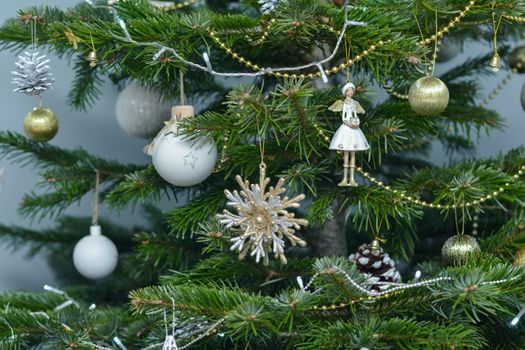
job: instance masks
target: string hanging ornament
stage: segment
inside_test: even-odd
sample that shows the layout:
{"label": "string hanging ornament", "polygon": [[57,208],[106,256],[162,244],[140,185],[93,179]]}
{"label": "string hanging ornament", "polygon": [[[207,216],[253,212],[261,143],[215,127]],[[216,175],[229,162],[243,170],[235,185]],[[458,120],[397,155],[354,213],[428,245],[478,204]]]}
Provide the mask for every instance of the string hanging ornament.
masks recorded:
{"label": "string hanging ornament", "polygon": [[[411,107],[418,115],[425,116],[438,116],[447,108],[449,100],[449,91],[446,85],[438,78],[433,76],[435,68],[435,59],[438,45],[437,43],[438,33],[434,34],[436,38],[435,42],[433,59],[430,65],[427,65],[427,75],[415,81],[410,87],[408,95],[408,100]],[[423,32],[416,15],[414,15],[417,24],[423,38]],[[437,10],[435,14],[436,31],[438,27],[437,18]]]}
{"label": "string hanging ornament", "polygon": [[18,60],[15,64],[17,69],[12,72],[13,76],[12,83],[17,86],[12,92],[21,93],[30,96],[39,96],[39,106],[28,113],[24,121],[24,129],[26,134],[32,141],[39,142],[46,142],[52,139],[58,133],[58,121],[54,112],[50,109],[41,107],[43,103],[41,95],[50,89],[55,80],[50,70],[49,60],[44,54],[40,54],[36,49],[36,42],[37,18],[29,14],[22,17],[23,23],[30,23],[31,39],[31,45],[30,50],[19,56]]}
{"label": "string hanging ornament", "polygon": [[100,172],[96,169],[96,180],[93,205],[92,224],[90,228],[90,235],[83,237],[75,246],[73,253],[73,262],[75,267],[80,274],[89,279],[97,280],[106,277],[112,273],[116,267],[118,262],[118,250],[114,243],[107,237],[102,234],[102,230],[99,224],[99,216],[100,178]]}
{"label": "string hanging ornament", "polygon": [[[442,248],[442,258],[447,263],[460,264],[466,262],[471,257],[481,252],[481,249],[479,244],[475,238],[469,235],[465,234],[465,223],[466,219],[465,206],[461,205],[461,228],[460,230],[457,208],[454,211],[454,215],[457,234],[447,239]],[[462,198],[461,202],[464,202],[463,196]]]}
{"label": "string hanging ornament", "polygon": [[492,22],[494,31],[493,34],[493,46],[494,52],[489,64],[492,69],[494,72],[498,72],[501,68],[501,58],[498,52],[497,41],[497,34],[502,20],[502,16],[500,16],[496,21],[496,15],[494,11],[494,8],[496,3],[494,2],[493,1],[492,8],[493,9],[492,16]]}
{"label": "string hanging ornament", "polygon": [[186,100],[184,90],[184,76],[181,70],[180,75],[180,105],[174,106],[171,111],[171,118],[150,144],[144,148],[144,152],[152,157],[152,162],[158,174],[167,182],[175,186],[187,187],[196,185],[204,181],[212,174],[216,164],[218,151],[216,144],[212,139],[205,137],[201,137],[191,140],[179,131],[180,123],[187,118],[194,118],[195,112],[194,106],[190,105],[186,105]]}

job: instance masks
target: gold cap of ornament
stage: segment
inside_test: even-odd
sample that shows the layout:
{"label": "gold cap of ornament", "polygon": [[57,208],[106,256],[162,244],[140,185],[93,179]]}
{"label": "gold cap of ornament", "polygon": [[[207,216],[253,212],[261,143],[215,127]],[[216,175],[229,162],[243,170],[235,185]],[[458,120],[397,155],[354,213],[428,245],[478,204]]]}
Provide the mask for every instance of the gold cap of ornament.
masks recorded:
{"label": "gold cap of ornament", "polygon": [[194,106],[188,105],[179,105],[172,107],[171,113],[172,119],[176,120],[177,121],[181,121],[186,118],[194,116],[195,112]]}
{"label": "gold cap of ornament", "polygon": [[379,250],[381,249],[380,242],[376,239],[374,239],[371,244],[370,247],[373,250]]}

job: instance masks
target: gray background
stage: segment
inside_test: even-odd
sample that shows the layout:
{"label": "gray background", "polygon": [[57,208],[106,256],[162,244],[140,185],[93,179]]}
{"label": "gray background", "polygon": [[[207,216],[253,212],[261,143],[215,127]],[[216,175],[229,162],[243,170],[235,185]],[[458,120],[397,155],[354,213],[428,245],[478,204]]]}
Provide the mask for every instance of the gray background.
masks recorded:
{"label": "gray background", "polygon": [[[66,61],[51,56],[53,71],[57,80],[52,91],[45,95],[45,104],[55,111],[60,120],[60,132],[52,142],[60,147],[75,148],[80,147],[109,159],[117,159],[122,162],[144,163],[149,161],[141,150],[145,142],[127,135],[118,126],[114,116],[114,104],[118,93],[115,87],[106,83],[103,89],[103,98],[86,114],[73,111],[66,105],[65,98],[69,91],[73,74]],[[513,79],[489,106],[498,110],[506,119],[506,129],[502,132],[495,132],[488,137],[482,135],[476,156],[491,156],[521,145],[525,128],[525,116],[519,101],[521,87],[525,80],[523,75],[516,75]],[[27,259],[24,251],[13,253],[4,246],[0,246],[0,289],[17,289],[40,290],[45,283],[54,284],[53,273],[42,258]],[[17,217],[17,207],[24,193],[33,190],[39,179],[34,169],[29,167],[22,169],[5,161],[0,161],[0,168],[4,167],[6,172],[3,185],[0,189],[0,222],[36,228],[50,226],[52,222],[31,222]],[[0,122],[0,129],[23,132],[22,126],[23,118],[37,103],[36,99],[19,94],[11,93],[13,87],[10,82],[16,56],[11,52],[0,52],[0,104],[3,110]],[[78,0],[20,0],[5,2],[1,5],[0,22],[16,15],[17,10],[33,5],[57,5],[64,8],[77,4]],[[89,202],[85,200],[80,205],[70,208],[66,213],[85,216],[90,214]],[[485,95],[493,89],[507,72],[501,72],[496,76],[484,80]],[[445,163],[449,161],[440,146],[433,148],[430,157],[437,163]],[[464,51],[474,55],[489,52],[490,42],[485,45],[473,44]],[[437,73],[463,61],[468,56],[464,54],[450,62],[439,66]],[[117,221],[138,220],[128,214],[111,213],[111,217]],[[108,216],[109,212],[105,209],[102,214]],[[88,231],[87,227],[78,230]]]}

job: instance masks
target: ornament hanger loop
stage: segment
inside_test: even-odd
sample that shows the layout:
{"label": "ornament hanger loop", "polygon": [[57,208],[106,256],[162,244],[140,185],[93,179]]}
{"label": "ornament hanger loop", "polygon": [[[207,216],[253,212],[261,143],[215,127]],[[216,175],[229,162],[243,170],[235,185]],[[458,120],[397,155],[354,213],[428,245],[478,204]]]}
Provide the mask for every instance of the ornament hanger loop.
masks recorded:
{"label": "ornament hanger loop", "polygon": [[94,193],[93,207],[92,224],[96,226],[98,225],[99,217],[99,208],[100,188],[100,173],[98,169],[95,170],[96,174],[96,183]]}

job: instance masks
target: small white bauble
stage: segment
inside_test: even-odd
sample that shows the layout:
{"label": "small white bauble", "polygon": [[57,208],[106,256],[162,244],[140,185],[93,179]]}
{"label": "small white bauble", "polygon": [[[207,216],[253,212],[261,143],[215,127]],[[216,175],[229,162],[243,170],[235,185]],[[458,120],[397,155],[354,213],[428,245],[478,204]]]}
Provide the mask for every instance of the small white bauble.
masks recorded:
{"label": "small white bauble", "polygon": [[217,149],[215,143],[210,140],[191,141],[186,139],[184,135],[177,135],[176,133],[170,132],[160,137],[154,144],[152,158],[154,167],[158,173],[164,180],[173,185],[183,187],[196,185],[202,182],[211,175],[215,166],[217,157]]}
{"label": "small white bauble", "polygon": [[171,116],[171,103],[163,100],[161,95],[157,90],[142,86],[136,83],[131,83],[120,93],[117,99],[115,111],[118,124],[126,133],[143,138],[149,138],[155,135],[164,126],[163,122],[169,120]]}
{"label": "small white bauble", "polygon": [[118,261],[118,251],[114,243],[108,238],[102,235],[100,226],[90,226],[90,235],[83,237],[75,246],[73,254],[73,259],[74,265],[78,272],[85,277],[93,280],[102,278],[111,274],[114,270]]}

